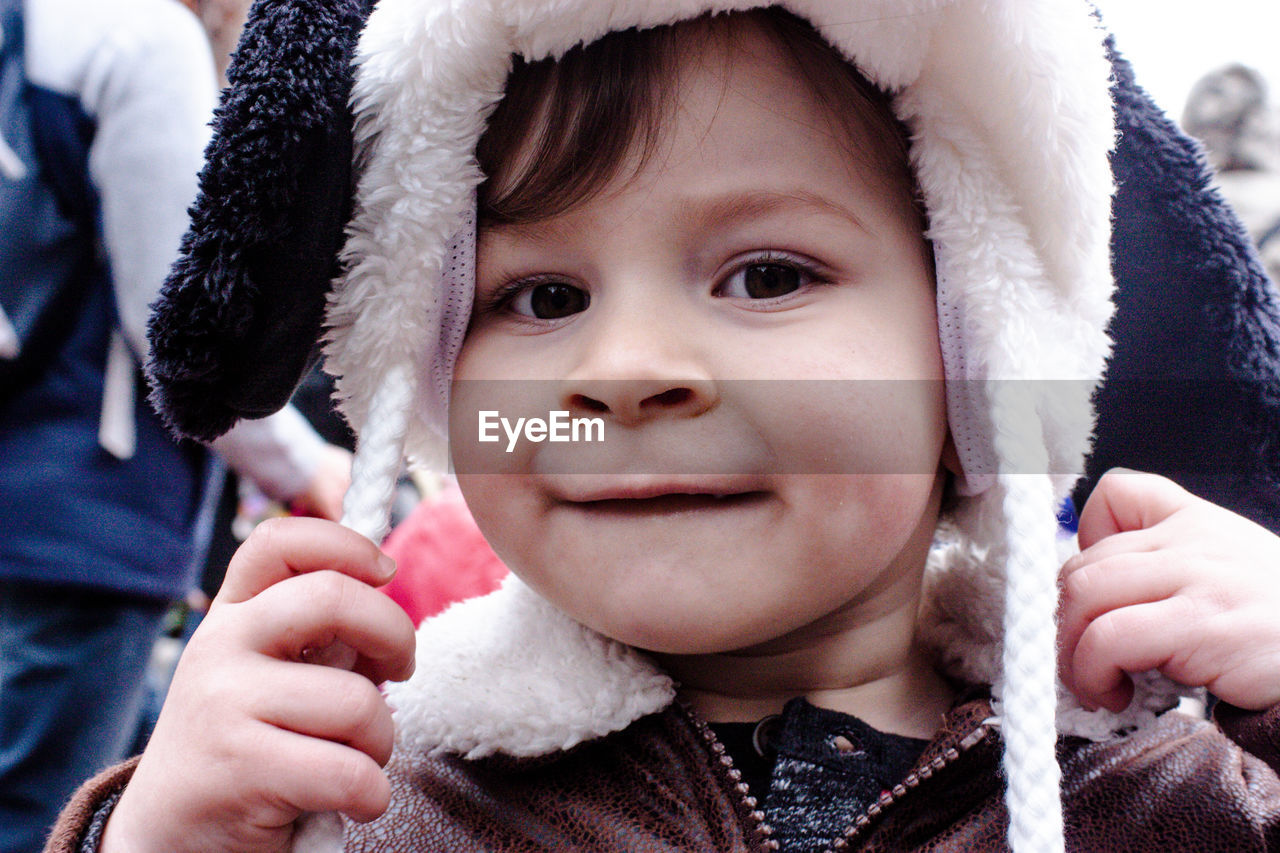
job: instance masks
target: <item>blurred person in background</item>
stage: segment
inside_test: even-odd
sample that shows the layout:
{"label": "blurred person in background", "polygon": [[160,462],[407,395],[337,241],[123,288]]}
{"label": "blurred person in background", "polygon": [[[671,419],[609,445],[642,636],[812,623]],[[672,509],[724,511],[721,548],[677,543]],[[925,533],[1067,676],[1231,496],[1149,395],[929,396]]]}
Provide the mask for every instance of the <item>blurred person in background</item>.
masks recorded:
{"label": "blurred person in background", "polygon": [[[138,366],[145,353],[145,319],[186,227],[216,93],[215,64],[201,22],[177,0],[0,0],[3,35],[0,166],[4,204],[0,206],[0,566],[0,852],[38,851],[60,804],[84,778],[123,755],[134,732],[146,662],[168,607],[194,587],[208,522],[209,487],[220,464],[201,445],[175,442],[148,405]],[[268,495],[309,514],[336,519],[351,467],[349,453],[325,443],[296,411],[287,408],[277,416],[247,423],[214,444],[219,456]],[[36,292],[58,294],[28,330],[26,297]]]}
{"label": "blurred person in background", "polygon": [[1195,84],[1188,99],[1182,121],[1185,130],[1203,142],[1208,160],[1215,171],[1218,184],[1252,236],[1273,281],[1280,281],[1280,113],[1270,101],[1267,80],[1257,71],[1244,65],[1232,64],[1208,73]]}

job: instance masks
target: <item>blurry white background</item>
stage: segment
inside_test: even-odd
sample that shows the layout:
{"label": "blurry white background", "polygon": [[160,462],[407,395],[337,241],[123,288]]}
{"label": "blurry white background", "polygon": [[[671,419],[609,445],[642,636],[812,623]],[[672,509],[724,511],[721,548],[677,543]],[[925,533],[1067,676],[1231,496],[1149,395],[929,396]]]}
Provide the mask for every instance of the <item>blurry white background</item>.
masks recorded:
{"label": "blurry white background", "polygon": [[1179,118],[1193,82],[1205,73],[1235,60],[1260,70],[1270,83],[1272,104],[1280,100],[1280,0],[1095,0],[1107,28],[1115,34],[1120,51],[1133,63],[1138,81],[1172,117]]}

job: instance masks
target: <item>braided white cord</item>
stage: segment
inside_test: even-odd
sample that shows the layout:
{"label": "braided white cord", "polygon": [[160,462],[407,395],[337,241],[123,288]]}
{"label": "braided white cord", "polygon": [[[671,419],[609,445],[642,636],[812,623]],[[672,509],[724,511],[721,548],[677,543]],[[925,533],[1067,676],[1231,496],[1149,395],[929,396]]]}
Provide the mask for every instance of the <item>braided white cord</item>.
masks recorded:
{"label": "braided white cord", "polygon": [[385,372],[373,397],[364,423],[359,431],[359,441],[352,467],[352,481],[344,499],[342,524],[378,542],[386,535],[389,519],[389,509],[403,460],[404,441],[415,392],[412,369],[406,364],[396,364]]}
{"label": "braided white cord", "polygon": [[1058,595],[1053,491],[1032,386],[1041,384],[1014,380],[990,383],[997,427],[995,442],[1000,463],[1013,472],[999,475],[1007,543],[1001,714],[1005,744],[1004,767],[1007,780],[1006,801],[1010,812],[1009,841],[1013,853],[1061,853],[1064,849],[1059,767],[1056,758],[1056,614]]}
{"label": "braided white cord", "polygon": [[[358,439],[358,445],[352,467],[352,482],[344,498],[342,524],[378,542],[386,535],[389,519],[389,510],[403,459],[403,448],[408,421],[415,392],[412,369],[406,364],[396,364],[386,371],[373,397]],[[339,853],[343,847],[343,825],[341,816],[335,813],[306,813],[299,818],[291,848],[292,853]]]}

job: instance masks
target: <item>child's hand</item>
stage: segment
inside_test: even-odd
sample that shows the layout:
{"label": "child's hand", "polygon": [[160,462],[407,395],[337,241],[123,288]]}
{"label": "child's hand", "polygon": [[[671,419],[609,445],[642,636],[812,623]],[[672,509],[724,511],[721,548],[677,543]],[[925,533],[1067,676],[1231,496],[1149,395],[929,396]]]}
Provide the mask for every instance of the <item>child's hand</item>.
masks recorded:
{"label": "child's hand", "polygon": [[1087,706],[1123,710],[1132,699],[1132,684],[1126,673],[1156,669],[1180,684],[1205,687],[1226,702],[1257,711],[1280,702],[1280,537],[1229,511],[1194,496],[1166,478],[1121,470],[1104,475],[1082,512],[1079,529],[1081,552],[1063,566],[1059,662],[1064,683]]}
{"label": "child's hand", "polygon": [[202,850],[273,851],[288,849],[293,822],[303,811],[340,811],[360,821],[376,818],[388,805],[391,788],[381,768],[391,755],[393,735],[390,713],[375,684],[408,677],[413,667],[413,625],[400,607],[372,587],[389,581],[395,567],[368,539],[330,522],[313,519],[276,519],[260,525],[232,559],[225,583],[181,659],[154,734],[109,823],[102,847],[103,853]]}

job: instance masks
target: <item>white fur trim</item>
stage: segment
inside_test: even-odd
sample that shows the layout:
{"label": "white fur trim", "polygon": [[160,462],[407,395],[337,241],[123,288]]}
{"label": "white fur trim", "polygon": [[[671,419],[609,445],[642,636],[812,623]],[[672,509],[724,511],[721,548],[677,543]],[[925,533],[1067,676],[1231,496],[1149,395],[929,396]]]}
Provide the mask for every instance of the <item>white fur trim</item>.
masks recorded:
{"label": "white fur trim", "polygon": [[637,651],[584,628],[544,600],[512,575],[497,592],[453,607],[423,624],[418,633],[416,674],[407,682],[388,688],[388,700],[394,709],[400,749],[410,755],[454,752],[475,759],[498,751],[514,756],[545,755],[624,728],[638,718],[665,708],[675,697],[673,681]]}

